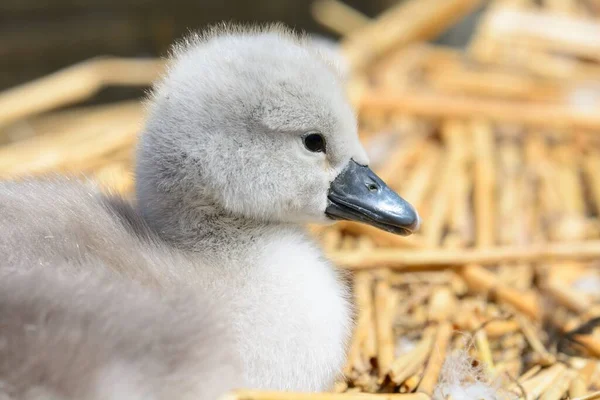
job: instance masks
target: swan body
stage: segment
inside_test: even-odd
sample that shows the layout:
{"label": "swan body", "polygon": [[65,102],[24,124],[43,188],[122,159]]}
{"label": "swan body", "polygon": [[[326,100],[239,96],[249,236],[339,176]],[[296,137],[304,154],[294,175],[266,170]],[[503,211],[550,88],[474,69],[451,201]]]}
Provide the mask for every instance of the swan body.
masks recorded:
{"label": "swan body", "polygon": [[[232,346],[231,330],[221,316],[223,307],[188,290],[171,291],[162,295],[141,285],[115,278],[106,273],[88,272],[75,275],[60,264],[54,264],[52,269],[28,265],[0,269],[0,400],[60,400],[65,399],[94,400],[117,399],[139,400],[196,399],[215,399],[237,386],[241,372],[239,358]],[[102,264],[95,262],[88,266],[90,270],[99,268]]]}
{"label": "swan body", "polygon": [[163,294],[190,289],[207,299],[217,299],[223,310],[220,317],[232,331],[232,341],[221,340],[228,353],[240,356],[241,372],[235,381],[235,386],[274,390],[313,391],[329,390],[342,367],[352,324],[348,292],[337,273],[302,227],[305,222],[330,222],[334,219],[353,219],[406,235],[419,225],[418,214],[368,168],[368,158],[357,137],[356,121],[335,68],[304,40],[277,26],[259,29],[226,28],[191,37],[175,47],[169,71],[155,89],[149,101],[148,119],[140,138],[136,170],[136,203],[130,203],[117,197],[105,195],[89,186],[63,179],[0,184],[0,256],[11,267],[33,266],[74,272],[103,270],[128,283],[135,282]]}

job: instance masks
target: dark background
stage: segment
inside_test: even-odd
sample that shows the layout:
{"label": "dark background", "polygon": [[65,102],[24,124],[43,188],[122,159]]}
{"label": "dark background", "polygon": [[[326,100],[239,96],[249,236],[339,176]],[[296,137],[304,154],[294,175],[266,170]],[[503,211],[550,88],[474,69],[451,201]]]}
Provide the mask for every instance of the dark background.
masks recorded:
{"label": "dark background", "polygon": [[[100,55],[131,56],[163,56],[171,43],[191,29],[199,29],[207,24],[225,20],[241,22],[253,21],[258,22],[281,21],[295,28],[321,34],[333,38],[337,37],[316,22],[311,15],[310,7],[312,0],[262,0],[258,1],[230,0],[217,1],[213,0],[0,0],[0,90],[31,80],[83,60]],[[398,1],[396,0],[344,0],[350,5],[372,18]],[[447,33],[440,41],[461,46],[466,40],[464,29]],[[467,20],[467,32],[471,25]]]}

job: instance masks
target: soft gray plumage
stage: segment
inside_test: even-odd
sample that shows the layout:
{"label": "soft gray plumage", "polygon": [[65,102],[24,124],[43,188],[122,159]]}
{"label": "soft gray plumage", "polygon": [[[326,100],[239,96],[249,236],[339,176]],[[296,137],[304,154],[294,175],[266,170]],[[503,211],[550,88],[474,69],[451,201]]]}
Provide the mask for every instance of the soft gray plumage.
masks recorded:
{"label": "soft gray plumage", "polygon": [[241,370],[230,327],[223,315],[228,315],[227,304],[217,298],[210,300],[181,283],[192,266],[185,258],[169,250],[153,239],[150,230],[131,205],[118,198],[102,196],[92,187],[62,179],[40,182],[0,183],[0,253],[2,257],[0,272],[0,399],[63,399],[67,400],[134,399],[213,399],[240,384]]}
{"label": "soft gray plumage", "polygon": [[[201,300],[187,290],[171,291],[163,295],[138,284],[95,272],[74,274],[53,264],[53,268],[36,267],[13,269],[0,269],[0,400],[92,400],[121,399],[126,400],[215,399],[226,391],[235,388],[240,376],[239,365],[231,343],[231,334],[219,314],[224,310],[205,299]],[[92,270],[103,266],[95,262],[87,267]]]}
{"label": "soft gray plumage", "polygon": [[[366,166],[368,159],[358,139],[356,121],[335,69],[306,42],[277,27],[243,30],[234,27],[190,38],[176,47],[169,71],[150,99],[148,120],[140,140],[136,180],[137,203],[134,207],[119,199],[104,197],[94,188],[69,181],[0,183],[0,260],[9,267],[30,268],[36,266],[73,270],[108,270],[165,294],[189,287],[209,298],[221,299],[226,309],[221,318],[230,323],[235,343],[227,348],[242,357],[243,375],[234,384],[256,388],[306,391],[329,390],[343,363],[351,322],[347,288],[340,282],[337,274],[299,224],[310,221],[324,222],[329,185],[352,160]],[[302,143],[305,133],[320,131],[326,139],[327,152],[309,152]],[[89,306],[83,293],[80,301],[64,311],[78,315],[80,309],[101,308],[96,296],[91,294]],[[107,341],[135,342],[133,330],[124,329],[106,337]],[[135,370],[143,383],[150,379],[169,381],[168,375]],[[134,306],[123,304],[124,310],[112,304],[115,324]],[[40,296],[53,296],[58,292],[50,287],[47,293],[40,287]],[[160,329],[154,338],[150,327],[145,340],[160,340]],[[132,353],[131,363],[142,362],[141,354]],[[197,372],[193,368],[186,374],[181,366],[184,381]],[[176,315],[166,321],[178,331]],[[194,343],[183,341],[181,345],[195,351]],[[111,353],[102,363],[120,359]],[[46,311],[53,312],[54,303],[50,302]],[[209,351],[203,343],[200,351]],[[224,387],[216,383],[214,390]]]}
{"label": "soft gray plumage", "polygon": [[41,180],[29,180],[22,182],[0,182],[0,262],[8,266],[35,266],[50,267],[61,265],[76,271],[97,263],[106,266],[124,276],[154,287],[169,287],[183,281],[193,282],[194,263],[182,253],[175,251],[161,241],[149,227],[133,205],[117,196],[104,195],[92,182],[84,183],[62,177],[51,177]]}

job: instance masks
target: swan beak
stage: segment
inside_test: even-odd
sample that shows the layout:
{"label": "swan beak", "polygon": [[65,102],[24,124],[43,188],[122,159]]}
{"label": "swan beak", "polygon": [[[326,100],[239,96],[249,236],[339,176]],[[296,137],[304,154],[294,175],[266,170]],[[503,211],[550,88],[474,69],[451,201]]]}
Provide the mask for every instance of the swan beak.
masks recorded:
{"label": "swan beak", "polygon": [[358,164],[353,159],[345,168],[331,183],[328,195],[328,205],[326,209],[326,214],[330,219],[355,221],[368,224],[389,232],[404,236],[408,236],[418,230],[420,223],[419,215],[412,206],[384,183],[369,167]]}

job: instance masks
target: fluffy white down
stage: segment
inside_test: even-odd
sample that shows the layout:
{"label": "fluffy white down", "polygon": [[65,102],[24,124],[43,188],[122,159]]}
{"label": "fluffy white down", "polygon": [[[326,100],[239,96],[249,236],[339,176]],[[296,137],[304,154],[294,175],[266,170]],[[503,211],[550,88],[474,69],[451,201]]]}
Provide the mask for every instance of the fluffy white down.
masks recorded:
{"label": "fluffy white down", "polygon": [[235,328],[239,333],[239,352],[244,355],[245,378],[249,387],[270,388],[295,391],[330,391],[335,378],[340,374],[346,355],[346,346],[351,330],[350,310],[346,288],[339,284],[335,271],[321,256],[319,250],[302,235],[291,231],[281,231],[261,253],[253,271],[230,277],[236,288],[232,291],[238,310],[235,319]]}
{"label": "fluffy white down", "polygon": [[517,397],[512,393],[502,390],[500,382],[496,382],[489,379],[486,375],[481,365],[474,366],[473,360],[465,350],[457,350],[447,357],[442,368],[439,382],[434,391],[432,400],[446,400],[450,398],[453,400],[516,400]]}

